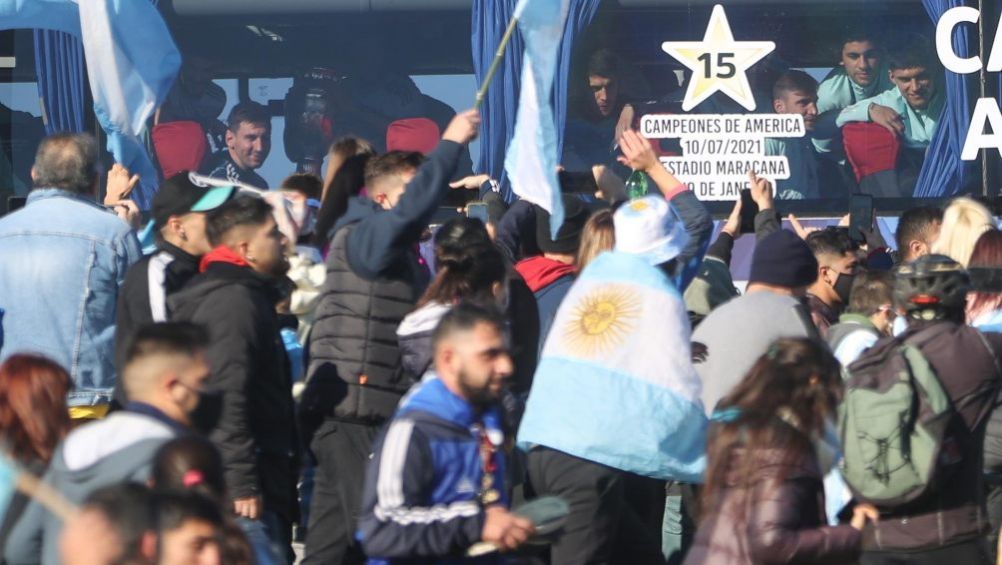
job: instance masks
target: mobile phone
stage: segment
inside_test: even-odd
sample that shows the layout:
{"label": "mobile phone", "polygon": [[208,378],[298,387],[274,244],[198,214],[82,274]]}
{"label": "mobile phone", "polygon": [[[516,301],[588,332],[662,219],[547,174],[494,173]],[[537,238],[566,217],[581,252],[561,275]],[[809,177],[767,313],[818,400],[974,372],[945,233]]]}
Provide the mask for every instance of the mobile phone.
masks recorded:
{"label": "mobile phone", "polygon": [[590,172],[578,172],[560,171],[558,176],[561,192],[566,193],[581,193],[590,195],[594,195],[598,190],[598,186],[592,173]]}
{"label": "mobile phone", "polygon": [[869,231],[873,229],[873,199],[872,195],[864,194],[851,194],[849,202],[849,234],[851,239],[857,243],[864,243],[866,239],[863,231]]}
{"label": "mobile phone", "polygon": [[740,234],[750,233],[754,233],[755,229],[755,218],[759,211],[758,205],[752,198],[750,189],[743,189],[740,193],[740,197],[742,202],[740,218]]}
{"label": "mobile phone", "polygon": [[486,225],[488,222],[487,204],[483,202],[470,202],[466,208],[466,214],[468,218],[481,220]]}
{"label": "mobile phone", "polygon": [[10,213],[24,207],[26,203],[27,197],[21,196],[10,196],[7,200],[7,213]]}

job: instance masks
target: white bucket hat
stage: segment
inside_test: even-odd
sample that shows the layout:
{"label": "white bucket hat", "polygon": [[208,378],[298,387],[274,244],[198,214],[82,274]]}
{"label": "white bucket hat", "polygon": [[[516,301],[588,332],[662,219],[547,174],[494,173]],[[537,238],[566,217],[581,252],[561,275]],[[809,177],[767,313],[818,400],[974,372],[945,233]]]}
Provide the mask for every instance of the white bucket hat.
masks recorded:
{"label": "white bucket hat", "polygon": [[642,256],[652,265],[659,265],[677,257],[689,239],[682,221],[672,206],[662,196],[648,196],[627,202],[614,213],[615,251]]}

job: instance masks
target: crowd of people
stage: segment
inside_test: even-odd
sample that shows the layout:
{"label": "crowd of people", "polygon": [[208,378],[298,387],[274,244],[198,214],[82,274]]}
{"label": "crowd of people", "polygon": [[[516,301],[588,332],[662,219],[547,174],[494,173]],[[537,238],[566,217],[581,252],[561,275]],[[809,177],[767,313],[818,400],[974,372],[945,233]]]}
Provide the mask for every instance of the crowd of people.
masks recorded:
{"label": "crowd of people", "polygon": [[[270,152],[270,116],[254,102],[236,105],[219,137],[224,147],[199,171],[180,171],[163,181],[145,215],[127,198],[138,179],[117,164],[101,185],[96,142],[86,134],[49,135],[38,147],[27,206],[0,219],[0,441],[5,465],[42,481],[13,495],[0,523],[4,563],[293,563],[293,542],[304,542],[302,563],[855,563],[990,563],[1002,521],[1002,235],[987,207],[970,198],[905,211],[889,246],[876,226],[783,229],[775,201],[813,194],[824,173],[813,168],[777,186],[750,172],[755,245],[747,282],[739,292],[730,268],[736,240],[743,236],[741,199],[717,231],[705,204],[660,162],[661,149],[629,127],[637,109],[618,103],[615,64],[600,52],[588,82],[600,121],[615,122],[616,163],[580,153],[585,167],[560,172],[564,223],[552,227],[550,212],[527,201],[503,202],[497,178],[459,173],[481,123],[476,110],[458,113],[435,137],[390,135],[385,152],[358,136],[339,139],[330,148],[326,178],[298,172],[271,191],[256,172]],[[819,86],[805,72],[787,71],[774,83],[774,111],[802,113],[810,130],[860,115],[910,140],[920,138],[939,98],[924,82],[925,51],[914,45],[887,58],[870,35],[853,35],[842,46],[843,65]],[[650,194],[629,199],[617,167],[645,173]],[[442,223],[435,214],[466,190],[478,201]],[[817,137],[787,141],[786,155],[826,151]]]}

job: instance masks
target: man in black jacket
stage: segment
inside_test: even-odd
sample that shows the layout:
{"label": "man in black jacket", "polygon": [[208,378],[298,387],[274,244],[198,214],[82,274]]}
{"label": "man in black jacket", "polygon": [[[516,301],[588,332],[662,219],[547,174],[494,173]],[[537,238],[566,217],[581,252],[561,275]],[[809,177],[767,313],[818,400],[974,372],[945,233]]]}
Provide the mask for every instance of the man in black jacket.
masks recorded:
{"label": "man in black jacket", "polygon": [[259,197],[239,196],[209,215],[207,231],[214,248],[201,259],[199,274],[167,301],[175,318],[202,324],[210,332],[206,356],[212,370],[209,387],[223,393],[222,410],[218,424],[208,436],[222,453],[226,482],[236,515],[249,520],[261,520],[273,543],[285,552],[291,551],[291,524],[296,517],[297,444],[288,363],[282,341],[275,307],[279,297],[277,282],[289,268],[283,250],[286,242],[273,219],[271,207]]}
{"label": "man in black jacket", "polygon": [[[234,187],[215,187],[196,182],[189,172],[181,172],[166,180],[160,187],[152,202],[153,231],[158,251],[143,258],[128,271],[120,291],[117,305],[115,342],[118,373],[123,374],[125,353],[132,336],[140,327],[155,322],[165,322],[168,318],[167,297],[179,290],[197,273],[200,257],[211,250],[205,226],[207,213],[227,202],[235,193]],[[127,401],[120,379],[115,385],[114,402],[123,407]]]}
{"label": "man in black jacket", "polygon": [[305,563],[353,563],[365,560],[353,536],[359,513],[365,466],[381,424],[392,415],[400,398],[412,383],[402,375],[396,332],[399,322],[411,311],[430,279],[427,267],[420,261],[416,246],[433,213],[446,194],[464,146],[476,136],[480,116],[473,110],[458,114],[445,131],[438,146],[421,165],[406,153],[393,152],[371,159],[365,170],[367,196],[351,199],[348,210],[336,226],[327,261],[327,277],[323,288],[310,341],[310,360],[301,411],[323,421],[310,444],[318,466],[306,542]]}

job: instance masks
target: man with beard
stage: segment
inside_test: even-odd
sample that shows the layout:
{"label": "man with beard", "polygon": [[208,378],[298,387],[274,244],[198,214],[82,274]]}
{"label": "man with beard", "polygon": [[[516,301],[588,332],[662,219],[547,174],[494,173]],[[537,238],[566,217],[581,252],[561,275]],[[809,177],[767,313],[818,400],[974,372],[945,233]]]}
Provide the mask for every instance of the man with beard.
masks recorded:
{"label": "man with beard", "polygon": [[777,114],[798,114],[803,116],[806,135],[799,138],[768,138],[765,144],[765,154],[772,156],[787,156],[789,163],[790,175],[788,179],[780,179],[776,181],[777,198],[794,200],[807,199],[815,199],[821,197],[818,178],[818,166],[815,152],[810,136],[814,128],[818,114],[817,101],[817,82],[804,71],[792,70],[784,73],[778,78],[773,87],[773,108]]}
{"label": "man with beard", "polygon": [[207,219],[207,232],[214,249],[201,258],[200,273],[167,301],[175,319],[200,323],[210,332],[206,356],[213,372],[208,385],[223,394],[220,419],[208,436],[222,453],[226,480],[234,511],[246,529],[263,527],[281,555],[290,553],[291,525],[296,516],[296,436],[288,366],[275,307],[279,297],[277,282],[289,268],[283,252],[286,242],[273,218],[271,206],[256,196],[239,196],[212,212]]}
{"label": "man with beard", "polygon": [[269,155],[271,147],[271,117],[266,106],[254,102],[242,102],[233,107],[228,117],[225,138],[226,149],[214,154],[203,168],[202,173],[208,176],[263,189],[268,188],[267,182],[254,171],[260,168]]}
{"label": "man with beard", "polygon": [[410,563],[415,558],[455,557],[479,541],[490,542],[504,552],[525,543],[533,529],[531,522],[508,511],[500,399],[504,385],[514,368],[504,340],[505,317],[491,308],[461,303],[444,315],[433,335],[434,369],[428,372],[420,385],[405,397],[383,436],[377,442],[373,459],[368,463],[358,534],[370,563]]}

